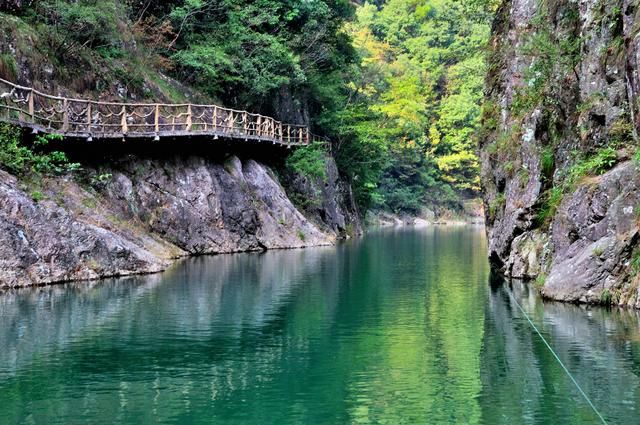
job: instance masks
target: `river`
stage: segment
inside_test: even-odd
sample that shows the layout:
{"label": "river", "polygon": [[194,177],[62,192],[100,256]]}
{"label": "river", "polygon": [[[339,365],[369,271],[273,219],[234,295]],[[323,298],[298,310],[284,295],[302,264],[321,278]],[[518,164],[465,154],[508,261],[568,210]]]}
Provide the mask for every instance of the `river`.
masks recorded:
{"label": "river", "polygon": [[477,227],[431,227],[420,229],[387,229],[335,247],[193,258],[182,262],[163,274],[11,291],[0,293],[0,423],[76,424],[147,423],[192,424],[582,424],[599,423],[595,414],[514,302],[521,304],[608,423],[639,424],[640,390],[640,318],[636,311],[584,307],[542,302],[533,290],[520,283],[505,284],[489,275],[484,229]]}

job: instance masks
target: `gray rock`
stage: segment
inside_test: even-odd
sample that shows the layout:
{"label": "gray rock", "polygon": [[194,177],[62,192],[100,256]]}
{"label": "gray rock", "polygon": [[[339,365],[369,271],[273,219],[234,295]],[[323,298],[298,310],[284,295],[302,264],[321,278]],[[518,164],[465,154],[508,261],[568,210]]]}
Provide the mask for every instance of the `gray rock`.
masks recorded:
{"label": "gray rock", "polygon": [[318,226],[343,238],[360,235],[363,233],[362,225],[350,185],[346,184],[340,177],[336,163],[331,157],[327,157],[326,164],[326,180],[310,178],[296,174],[286,174],[284,181],[288,192],[292,193],[295,197],[304,201],[302,208],[307,216]]}
{"label": "gray rock", "polygon": [[[112,174],[110,181],[98,191],[69,178],[52,178],[42,182],[45,200],[34,201],[16,178],[0,170],[0,287],[14,287],[161,271],[171,264],[173,259],[190,254],[213,254],[281,248],[294,248],[333,244],[339,234],[328,226],[321,228],[304,217],[290,201],[271,168],[252,160],[242,161],[235,156],[222,163],[196,157],[157,160],[132,158],[101,166],[100,173]],[[98,174],[98,170],[87,170],[90,175]]]}
{"label": "gray rock", "polygon": [[540,231],[537,230],[525,233],[515,238],[512,243],[509,259],[506,266],[510,277],[521,279],[534,279],[538,276],[543,273],[543,269],[550,250],[548,236]]}
{"label": "gray rock", "polygon": [[625,283],[635,274],[629,265],[634,248],[638,242],[638,218],[635,207],[640,204],[640,174],[635,163],[625,162],[604,175],[586,182],[564,200],[553,223],[552,236],[555,248],[554,260],[542,292],[547,297],[560,300],[576,302],[599,302],[605,290],[609,292],[626,292]]}
{"label": "gray rock", "polygon": [[[545,282],[542,292],[546,297],[565,301],[595,303],[609,298],[625,305],[639,306],[638,289],[640,282],[631,260],[638,247],[638,220],[635,211],[640,202],[638,170],[629,159],[630,145],[637,145],[638,111],[640,40],[637,35],[640,10],[634,1],[559,0],[550,4],[531,0],[503,1],[494,24],[491,45],[493,56],[486,89],[489,105],[495,105],[496,111],[493,117],[497,122],[480,141],[481,173],[492,264],[509,276],[530,279],[542,276]],[[541,77],[534,66],[545,59],[523,48],[530,39],[546,32],[558,40],[554,47],[565,60],[570,53],[561,51],[561,40],[581,40],[579,52],[575,56],[575,67],[563,65],[560,58],[546,65],[550,70],[544,81],[546,101],[529,110],[514,112],[513,104],[517,94],[532,86],[533,79]],[[554,217],[540,220],[538,214],[547,203],[547,197],[552,187],[563,188],[569,170],[579,158],[589,157],[606,145],[619,149],[620,164],[606,174],[577,182],[566,195]],[[542,156],[551,149],[555,165],[552,170],[542,170]],[[539,4],[546,16],[541,18]]]}

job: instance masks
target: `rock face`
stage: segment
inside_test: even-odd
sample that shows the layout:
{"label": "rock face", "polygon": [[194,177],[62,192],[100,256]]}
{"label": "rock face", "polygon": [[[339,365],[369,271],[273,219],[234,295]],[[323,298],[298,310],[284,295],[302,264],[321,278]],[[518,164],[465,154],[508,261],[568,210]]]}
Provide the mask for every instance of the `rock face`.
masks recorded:
{"label": "rock face", "polygon": [[318,179],[313,179],[296,174],[286,176],[285,181],[290,193],[303,204],[305,215],[313,218],[315,222],[323,224],[330,232],[349,237],[362,234],[362,225],[350,184],[346,184],[340,177],[336,162],[329,156],[326,162],[326,180]]}
{"label": "rock face", "polygon": [[38,188],[28,187],[12,176],[0,170],[0,286],[11,287],[161,271],[176,258],[188,255],[227,253],[282,248],[296,248],[334,243],[352,216],[338,203],[332,203],[325,222],[313,223],[300,213],[290,200],[272,170],[267,166],[251,159],[242,160],[233,156],[222,163],[198,157],[141,160],[133,158],[123,159],[87,171],[87,175],[104,176],[102,181],[80,183],[78,178],[58,178],[45,180]]}
{"label": "rock face", "polygon": [[512,0],[501,3],[493,29],[481,142],[482,177],[492,264],[509,276],[537,280],[544,296],[557,300],[594,303],[609,302],[640,307],[638,236],[640,193],[638,164],[632,158],[638,145],[640,74],[637,69],[640,58],[640,9],[634,0],[563,0],[542,3],[536,0]]}

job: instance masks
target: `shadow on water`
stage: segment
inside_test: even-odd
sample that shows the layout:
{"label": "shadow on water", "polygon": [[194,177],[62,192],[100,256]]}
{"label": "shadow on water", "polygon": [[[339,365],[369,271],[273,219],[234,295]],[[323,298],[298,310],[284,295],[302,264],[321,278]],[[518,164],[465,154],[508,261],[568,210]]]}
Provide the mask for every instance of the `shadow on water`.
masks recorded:
{"label": "shadow on water", "polygon": [[470,227],[414,229],[386,229],[337,247],[195,258],[181,263],[164,274],[5,292],[0,298],[0,423],[314,423],[483,423],[487,424],[596,423],[596,418],[515,305],[509,291],[523,305],[598,407],[612,423],[634,423],[638,405],[639,326],[637,312],[597,309],[542,302],[526,285],[489,278],[484,229]]}

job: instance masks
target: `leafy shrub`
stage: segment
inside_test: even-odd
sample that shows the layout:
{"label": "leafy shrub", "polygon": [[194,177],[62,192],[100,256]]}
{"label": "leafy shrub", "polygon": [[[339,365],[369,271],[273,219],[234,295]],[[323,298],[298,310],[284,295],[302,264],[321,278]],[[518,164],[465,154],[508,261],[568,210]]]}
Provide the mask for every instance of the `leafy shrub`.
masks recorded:
{"label": "leafy shrub", "polygon": [[546,275],[542,274],[539,274],[534,283],[536,287],[540,288],[544,287],[544,286],[546,282]]}
{"label": "leafy shrub", "polygon": [[41,191],[37,190],[33,190],[30,194],[31,197],[34,202],[38,202],[44,199],[44,195]]}
{"label": "leafy shrub", "polygon": [[8,54],[0,54],[0,77],[4,79],[13,80],[17,77],[18,73],[18,67],[14,55]]}
{"label": "leafy shrub", "polygon": [[80,1],[46,2],[46,9],[57,28],[64,33],[63,35],[85,46],[93,47],[110,45],[119,39],[117,2],[92,0],[78,0]]}
{"label": "leafy shrub", "polygon": [[555,216],[557,210],[561,203],[564,196],[564,192],[563,187],[554,187],[545,194],[544,202],[542,207],[538,213],[538,218],[539,222],[544,223],[548,223],[549,220]]}
{"label": "leafy shrub", "polygon": [[313,143],[313,144],[296,149],[289,157],[286,162],[287,167],[293,171],[306,177],[314,179],[320,179],[324,181],[327,179],[326,168],[326,154],[324,146],[322,143]]}
{"label": "leafy shrub", "polygon": [[[618,159],[616,150],[611,147],[605,147],[597,151],[594,155],[576,162],[568,171],[564,182],[558,186],[551,188],[545,195],[544,201],[538,213],[538,221],[541,223],[548,223],[550,219],[554,216],[565,194],[571,192],[575,187],[578,181],[584,177],[590,175],[600,175],[611,169],[617,163]],[[544,162],[548,161],[550,166],[551,159],[545,159],[547,152],[543,152],[542,161],[543,171],[546,167]]]}
{"label": "leafy shrub", "polygon": [[51,141],[60,139],[62,136],[52,135],[37,135],[32,147],[23,144],[20,129],[14,126],[7,124],[0,124],[0,167],[4,168],[10,172],[19,176],[31,173],[40,174],[60,174],[66,172],[70,172],[79,169],[79,164],[70,162],[64,152],[56,151],[47,152],[43,150]]}
{"label": "leafy shrub", "polygon": [[548,178],[548,177],[552,176],[554,170],[555,164],[555,158],[553,150],[551,147],[547,147],[542,151],[541,158],[541,166],[543,175]]}
{"label": "leafy shrub", "polygon": [[505,207],[506,203],[506,195],[503,193],[499,193],[489,204],[489,216],[491,219],[495,219],[497,215],[498,211],[499,211]]}
{"label": "leafy shrub", "polygon": [[600,175],[611,169],[618,161],[616,149],[609,147],[605,147],[597,151],[593,156],[579,161],[570,168],[569,172],[568,183],[571,185],[577,182],[579,179],[588,175]]}

